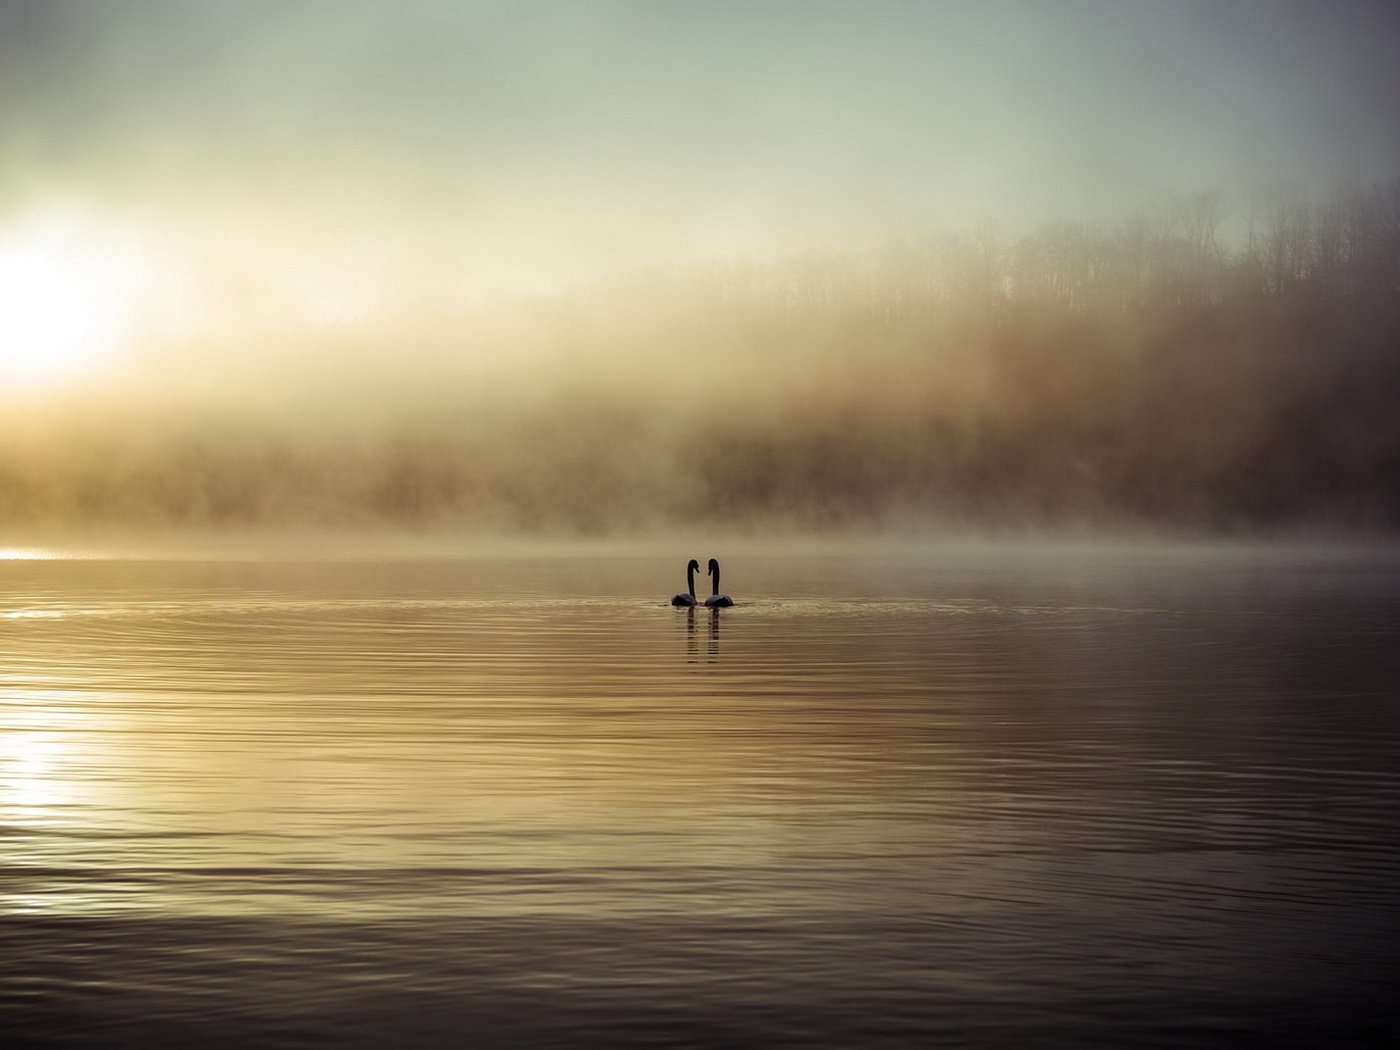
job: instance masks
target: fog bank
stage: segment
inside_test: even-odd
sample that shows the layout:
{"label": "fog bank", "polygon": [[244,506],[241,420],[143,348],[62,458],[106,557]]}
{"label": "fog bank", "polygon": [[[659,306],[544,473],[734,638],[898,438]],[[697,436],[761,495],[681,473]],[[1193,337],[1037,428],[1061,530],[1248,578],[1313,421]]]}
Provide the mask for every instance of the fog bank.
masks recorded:
{"label": "fog bank", "polygon": [[1400,183],[1313,201],[1279,198],[1238,251],[1221,245],[1219,201],[1207,194],[1162,206],[1111,227],[1059,222],[1012,241],[991,225],[871,252],[817,253],[640,275],[564,295],[521,299],[448,317],[393,317],[376,326],[198,345],[153,343],[97,385],[7,402],[0,417],[0,532],[276,527],[384,528],[591,536],[715,526],[751,534],[778,529],[1119,529],[1244,533],[1313,529],[1393,533],[1400,519]]}

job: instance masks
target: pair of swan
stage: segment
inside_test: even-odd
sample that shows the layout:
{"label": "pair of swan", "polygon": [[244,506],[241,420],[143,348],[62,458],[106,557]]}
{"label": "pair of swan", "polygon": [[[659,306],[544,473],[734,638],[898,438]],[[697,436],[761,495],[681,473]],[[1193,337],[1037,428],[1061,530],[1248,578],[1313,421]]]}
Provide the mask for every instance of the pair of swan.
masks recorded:
{"label": "pair of swan", "polygon": [[[720,568],[717,560],[711,557],[708,564],[707,575],[713,576],[712,594],[704,600],[704,605],[711,608],[731,607],[734,603],[730,597],[719,592]],[[676,594],[671,600],[672,606],[691,607],[698,605],[695,590],[695,574],[699,568],[698,560],[691,559],[687,566],[687,575],[688,593]]]}

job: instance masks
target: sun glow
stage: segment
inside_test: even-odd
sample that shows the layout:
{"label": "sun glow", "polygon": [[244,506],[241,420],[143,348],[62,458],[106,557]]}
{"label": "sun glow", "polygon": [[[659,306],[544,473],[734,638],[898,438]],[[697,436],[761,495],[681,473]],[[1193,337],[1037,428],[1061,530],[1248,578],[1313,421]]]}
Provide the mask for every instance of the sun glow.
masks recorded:
{"label": "sun glow", "polygon": [[139,254],[113,236],[102,235],[73,220],[48,218],[27,223],[0,235],[0,393],[6,388],[40,386],[82,375],[100,363],[129,337],[136,317],[133,293],[145,276]]}

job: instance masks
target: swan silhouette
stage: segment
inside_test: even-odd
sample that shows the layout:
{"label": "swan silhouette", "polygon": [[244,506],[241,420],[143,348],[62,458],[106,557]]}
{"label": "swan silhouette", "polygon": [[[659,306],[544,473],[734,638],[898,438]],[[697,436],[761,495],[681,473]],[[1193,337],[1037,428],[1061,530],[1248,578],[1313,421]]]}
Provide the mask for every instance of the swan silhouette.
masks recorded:
{"label": "swan silhouette", "polygon": [[694,607],[697,603],[697,598],[695,592],[695,582],[694,577],[699,568],[699,562],[692,558],[687,565],[687,575],[688,593],[677,593],[671,600],[671,605],[679,607]]}
{"label": "swan silhouette", "polygon": [[725,607],[730,607],[735,604],[730,597],[719,592],[720,580],[720,567],[717,559],[711,558],[708,563],[707,575],[713,576],[712,589],[712,594],[704,600],[705,606],[714,608]]}

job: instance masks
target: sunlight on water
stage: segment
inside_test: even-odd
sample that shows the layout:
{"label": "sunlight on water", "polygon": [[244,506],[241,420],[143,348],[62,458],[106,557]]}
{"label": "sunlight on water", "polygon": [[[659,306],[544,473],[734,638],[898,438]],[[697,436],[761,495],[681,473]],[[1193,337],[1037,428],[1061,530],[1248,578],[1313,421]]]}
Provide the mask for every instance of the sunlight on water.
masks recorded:
{"label": "sunlight on water", "polygon": [[[1103,563],[931,552],[921,558],[735,558],[725,566],[735,609],[670,609],[676,561],[619,557],[319,564],[12,561],[0,570],[0,822],[4,971],[30,983],[0,1005],[26,1032],[52,1031],[69,1007],[108,1018],[113,1042],[206,1009],[246,1040],[274,1042],[291,1005],[238,991],[277,978],[306,982],[297,1015],[341,1043],[394,1041],[408,1007],[346,1028],[345,996],[367,979],[397,1003],[418,997],[470,1029],[467,989],[490,989],[493,1023],[547,1042],[574,1031],[625,1043],[632,1015],[720,1025],[725,1037],[848,1043],[935,1036],[992,1046],[1003,1023],[1051,1042],[1271,1031],[1273,1007],[1289,1001],[1299,1032],[1355,1013],[1383,980],[1400,928],[1390,874],[1400,858],[1400,722],[1396,719],[1400,582],[1390,561],[1129,558]],[[83,980],[131,980],[129,1005],[92,1001]],[[548,987],[587,993],[584,1000],[538,999]]]}
{"label": "sunlight on water", "polygon": [[22,561],[49,560],[62,556],[55,552],[39,548],[17,547],[0,547],[0,561]]}

